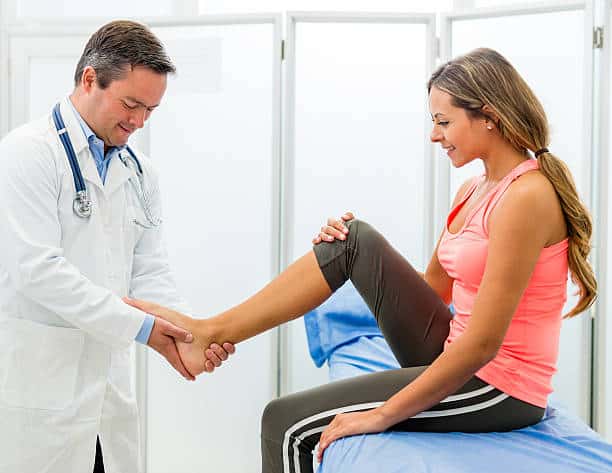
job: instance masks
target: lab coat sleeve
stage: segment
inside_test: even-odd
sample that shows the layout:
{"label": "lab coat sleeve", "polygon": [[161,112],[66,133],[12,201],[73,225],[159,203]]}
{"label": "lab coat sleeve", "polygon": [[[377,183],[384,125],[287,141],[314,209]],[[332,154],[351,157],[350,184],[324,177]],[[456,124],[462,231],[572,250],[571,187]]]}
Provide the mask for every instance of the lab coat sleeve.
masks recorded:
{"label": "lab coat sleeve", "polygon": [[52,148],[42,138],[13,133],[0,143],[0,228],[0,267],[7,272],[17,292],[86,332],[101,342],[116,348],[129,346],[142,326],[145,316],[142,312],[127,305],[108,289],[94,283],[83,275],[76,266],[66,259],[61,244],[62,230],[58,215],[58,205],[60,179]]}
{"label": "lab coat sleeve", "polygon": [[130,287],[130,296],[134,298],[151,301],[187,314],[191,314],[191,308],[179,294],[175,280],[168,261],[168,254],[163,234],[164,225],[162,211],[162,201],[159,188],[159,182],[157,174],[147,158],[141,156],[140,160],[144,171],[145,186],[150,196],[151,207],[153,215],[162,218],[162,224],[156,227],[144,230],[136,245]]}

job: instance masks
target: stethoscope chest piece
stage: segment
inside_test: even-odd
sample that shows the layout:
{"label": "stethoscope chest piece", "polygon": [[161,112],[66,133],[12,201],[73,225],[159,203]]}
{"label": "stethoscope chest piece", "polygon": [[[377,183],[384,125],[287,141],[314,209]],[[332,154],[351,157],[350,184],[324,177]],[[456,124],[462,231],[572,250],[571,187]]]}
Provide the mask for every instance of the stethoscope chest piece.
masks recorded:
{"label": "stethoscope chest piece", "polygon": [[78,217],[85,218],[90,218],[92,211],[92,203],[87,194],[87,191],[80,191],[76,193],[73,203],[73,208],[74,212]]}

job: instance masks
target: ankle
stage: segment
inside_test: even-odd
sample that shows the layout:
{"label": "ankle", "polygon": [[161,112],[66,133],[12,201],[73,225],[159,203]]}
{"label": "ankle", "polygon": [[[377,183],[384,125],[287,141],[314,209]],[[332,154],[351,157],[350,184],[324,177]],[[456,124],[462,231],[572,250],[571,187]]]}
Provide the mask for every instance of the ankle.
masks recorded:
{"label": "ankle", "polygon": [[216,316],[211,318],[203,319],[195,319],[193,331],[195,337],[197,338],[208,347],[212,342],[221,345],[229,340],[222,339],[225,335],[221,325]]}

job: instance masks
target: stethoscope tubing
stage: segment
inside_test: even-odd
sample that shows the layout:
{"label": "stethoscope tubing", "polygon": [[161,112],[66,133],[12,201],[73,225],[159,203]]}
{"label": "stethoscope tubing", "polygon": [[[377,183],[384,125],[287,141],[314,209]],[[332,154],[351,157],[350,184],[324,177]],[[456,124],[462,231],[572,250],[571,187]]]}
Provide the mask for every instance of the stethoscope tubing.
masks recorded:
{"label": "stethoscope tubing", "polygon": [[83,176],[75,153],[62,117],[60,111],[60,105],[58,102],[53,109],[53,118],[59,138],[67,155],[72,172],[75,186],[75,192],[85,192],[86,188]]}

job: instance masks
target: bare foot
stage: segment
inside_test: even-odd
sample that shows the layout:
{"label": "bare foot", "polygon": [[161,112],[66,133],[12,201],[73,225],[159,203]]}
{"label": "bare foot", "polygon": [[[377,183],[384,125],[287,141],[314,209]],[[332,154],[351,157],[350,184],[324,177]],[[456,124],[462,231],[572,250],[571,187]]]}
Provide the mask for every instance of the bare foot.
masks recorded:
{"label": "bare foot", "polygon": [[179,353],[185,367],[194,377],[204,372],[210,372],[214,369],[214,365],[206,358],[205,351],[213,342],[206,330],[206,320],[201,320],[191,319],[190,323],[184,325],[175,324],[188,330],[193,334],[194,338],[193,342],[189,343],[180,342],[176,342]]}

